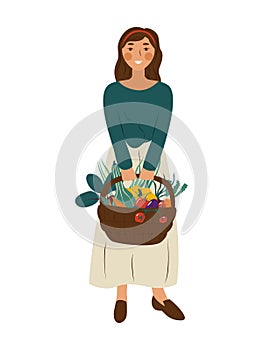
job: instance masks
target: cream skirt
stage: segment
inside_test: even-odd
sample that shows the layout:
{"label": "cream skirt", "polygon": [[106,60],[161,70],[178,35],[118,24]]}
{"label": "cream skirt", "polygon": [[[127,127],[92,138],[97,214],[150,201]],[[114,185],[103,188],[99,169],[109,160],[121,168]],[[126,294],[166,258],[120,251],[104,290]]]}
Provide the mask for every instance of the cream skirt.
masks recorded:
{"label": "cream skirt", "polygon": [[[175,285],[177,281],[178,265],[178,244],[176,220],[174,220],[173,225],[166,237],[161,243],[147,246],[128,246],[121,244],[115,244],[109,240],[98,222],[96,228],[92,253],[90,269],[90,284],[100,287],[106,288],[126,284],[135,284],[158,288]],[[145,158],[150,143],[146,142],[138,148],[132,148],[128,146],[132,160],[134,170],[139,162],[138,151],[141,158]],[[158,175],[170,179],[170,175],[165,153],[163,150]],[[110,168],[115,158],[114,150],[110,147],[106,160],[106,165]]]}

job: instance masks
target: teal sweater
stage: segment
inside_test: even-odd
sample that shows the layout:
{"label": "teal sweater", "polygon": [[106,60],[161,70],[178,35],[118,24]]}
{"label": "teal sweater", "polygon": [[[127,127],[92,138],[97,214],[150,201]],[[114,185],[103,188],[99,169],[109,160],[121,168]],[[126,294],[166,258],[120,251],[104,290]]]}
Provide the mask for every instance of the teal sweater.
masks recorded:
{"label": "teal sweater", "polygon": [[133,148],[137,148],[145,142],[151,141],[144,162],[143,167],[147,170],[155,170],[160,160],[161,154],[166,140],[171,118],[173,102],[172,92],[169,86],[158,81],[154,86],[144,90],[134,90],[126,87],[118,82],[114,82],[105,88],[103,103],[106,122],[118,165],[122,169],[128,169],[132,167],[132,162],[127,145]]}

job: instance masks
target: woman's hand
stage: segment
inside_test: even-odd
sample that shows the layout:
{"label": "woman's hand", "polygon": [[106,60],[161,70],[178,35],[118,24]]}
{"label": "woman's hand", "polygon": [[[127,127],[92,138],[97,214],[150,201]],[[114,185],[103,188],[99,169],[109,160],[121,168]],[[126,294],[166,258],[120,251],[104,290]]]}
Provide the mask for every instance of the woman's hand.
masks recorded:
{"label": "woman's hand", "polygon": [[124,169],[119,169],[121,170],[122,178],[123,181],[131,181],[136,179],[137,178],[133,168],[131,168],[126,170]]}
{"label": "woman's hand", "polygon": [[154,172],[156,171],[149,171],[143,168],[139,177],[140,179],[145,180],[153,180],[154,178]]}

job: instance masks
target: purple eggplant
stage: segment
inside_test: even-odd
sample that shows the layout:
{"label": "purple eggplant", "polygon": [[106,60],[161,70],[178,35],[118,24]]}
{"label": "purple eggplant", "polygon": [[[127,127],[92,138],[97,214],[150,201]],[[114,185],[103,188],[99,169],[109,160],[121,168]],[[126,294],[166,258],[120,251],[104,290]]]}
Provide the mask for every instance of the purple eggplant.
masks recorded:
{"label": "purple eggplant", "polygon": [[149,201],[149,202],[146,207],[147,208],[158,208],[159,203],[158,200],[152,199],[154,200]]}

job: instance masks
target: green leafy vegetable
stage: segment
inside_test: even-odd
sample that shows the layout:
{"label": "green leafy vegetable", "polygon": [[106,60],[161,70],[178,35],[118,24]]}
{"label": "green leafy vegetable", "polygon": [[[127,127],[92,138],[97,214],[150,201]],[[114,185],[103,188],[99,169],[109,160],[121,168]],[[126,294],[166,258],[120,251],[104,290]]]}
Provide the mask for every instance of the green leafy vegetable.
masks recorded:
{"label": "green leafy vegetable", "polygon": [[103,188],[103,184],[102,181],[97,175],[93,174],[89,174],[86,176],[86,180],[91,189],[98,193],[102,193],[101,192]]}
{"label": "green leafy vegetable", "polygon": [[[116,189],[115,198],[121,202],[127,207],[130,208],[134,207],[135,202],[135,198],[133,197],[132,193],[127,190],[123,184],[123,183],[124,182],[120,181],[116,183]],[[114,162],[112,168],[112,173],[114,178],[121,176],[121,174],[120,169],[116,163],[117,162]]]}
{"label": "green leafy vegetable", "polygon": [[103,182],[105,182],[106,176],[103,171],[102,167],[100,163],[97,164],[98,168],[99,171]]}
{"label": "green leafy vegetable", "polygon": [[159,199],[165,196],[166,196],[167,192],[166,186],[161,183],[158,183],[158,189],[157,187],[155,182],[154,181],[155,194],[157,197]]}
{"label": "green leafy vegetable", "polygon": [[181,188],[175,196],[176,197],[180,194],[185,191],[185,190],[188,186],[188,185],[184,183]]}
{"label": "green leafy vegetable", "polygon": [[106,171],[107,175],[111,172],[110,171],[102,159],[101,162],[101,163]]}
{"label": "green leafy vegetable", "polygon": [[173,186],[174,195],[175,195],[180,186],[180,184],[179,180],[177,180],[175,186]]}
{"label": "green leafy vegetable", "polygon": [[99,199],[99,197],[97,194],[97,193],[90,191],[83,193],[76,197],[75,202],[79,207],[86,207],[94,205]]}

